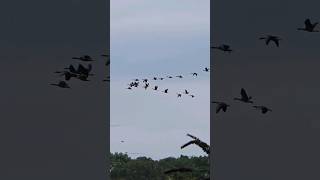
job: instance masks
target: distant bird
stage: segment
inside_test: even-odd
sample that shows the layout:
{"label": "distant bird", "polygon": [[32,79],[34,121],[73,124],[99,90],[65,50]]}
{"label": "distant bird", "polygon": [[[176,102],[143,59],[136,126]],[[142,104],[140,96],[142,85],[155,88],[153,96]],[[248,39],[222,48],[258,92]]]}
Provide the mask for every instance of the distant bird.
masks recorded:
{"label": "distant bird", "polygon": [[199,74],[195,73],[190,73],[194,76],[197,76]]}
{"label": "distant bird", "polygon": [[143,79],[143,82],[146,83],[148,82],[148,79]]}
{"label": "distant bird", "polygon": [[161,77],[161,78],[158,79],[163,80],[165,79]]}
{"label": "distant bird", "polygon": [[134,81],[139,81],[139,79],[134,79]]}
{"label": "distant bird", "polygon": [[189,92],[185,89],[184,93],[187,94],[189,94]]}
{"label": "distant bird", "polygon": [[79,57],[72,57],[72,59],[75,59],[83,61],[92,61],[94,60],[90,57],[92,56],[86,55]]}
{"label": "distant bird", "polygon": [[179,75],[175,77],[182,78],[184,77],[182,75]]}
{"label": "distant bird", "polygon": [[155,86],[153,90],[157,90],[158,88],[158,86]]}
{"label": "distant bird", "polygon": [[271,35],[268,35],[265,37],[258,38],[261,40],[265,40],[266,45],[268,45],[270,41],[272,41],[277,45],[275,46],[279,47],[279,42],[281,39],[279,37]]}
{"label": "distant bird", "polygon": [[77,74],[71,73],[67,71],[65,71],[59,76],[63,76],[66,78],[64,79],[68,81],[73,77],[77,77]]}
{"label": "distant bird", "polygon": [[83,74],[87,76],[89,75],[93,75],[91,74],[90,73],[92,69],[92,65],[90,64],[88,64],[88,68],[86,68],[81,64],[79,64],[78,67],[77,71],[79,74]]}
{"label": "distant bird", "polygon": [[192,172],[193,170],[189,168],[173,168],[175,169],[171,169],[164,172],[164,174],[169,174],[179,172],[183,172],[181,173],[188,172]]}
{"label": "distant bird", "polygon": [[129,87],[126,89],[133,90],[131,89],[133,88]]}
{"label": "distant bird", "polygon": [[168,93],[168,89],[166,89],[162,92],[167,93]]}
{"label": "distant bird", "polygon": [[255,108],[261,110],[262,113],[264,114],[268,112],[268,111],[272,111],[272,110],[264,106],[252,106]]}
{"label": "distant bird", "polygon": [[241,89],[241,98],[234,98],[234,100],[238,100],[243,102],[246,103],[253,103],[253,101],[251,101],[252,97],[247,95],[246,91],[242,88]]}
{"label": "distant bird", "polygon": [[225,44],[223,44],[219,46],[214,46],[210,47],[213,49],[217,49],[222,51],[229,52],[229,53],[233,51],[234,50],[230,49],[230,46]]}
{"label": "distant bird", "polygon": [[145,90],[149,87],[149,83],[146,83],[144,87],[145,89]]}
{"label": "distant bird", "polygon": [[171,76],[166,76],[169,78],[174,78]]}
{"label": "distant bird", "polygon": [[74,67],[73,65],[69,65],[69,66],[70,67],[66,68],[63,69],[67,69],[72,73],[78,74],[78,72]]}
{"label": "distant bird", "polygon": [[198,146],[205,152],[209,155],[210,153],[210,146],[204,142],[202,141],[198,138],[192,135],[188,134],[186,135],[188,136],[194,139],[195,140],[190,141],[187,143],[181,146],[181,149],[185,148],[185,147],[190,145],[192,144],[196,144]]}
{"label": "distant bird", "polygon": [[121,143],[124,143],[123,139],[122,141],[121,139]]}
{"label": "distant bird", "polygon": [[177,92],[177,96],[178,98],[182,96],[182,94],[178,93]]}
{"label": "distant bird", "polygon": [[157,80],[157,77],[153,77],[153,80]]}
{"label": "distant bird", "polygon": [[205,67],[206,68],[202,71],[209,72],[209,68]]}
{"label": "distant bird", "polygon": [[305,25],[305,27],[303,28],[298,28],[298,30],[300,30],[310,32],[320,32],[317,30],[315,30],[316,25],[317,27],[318,22],[316,22],[312,24],[310,20],[311,19],[306,19],[304,23]]}
{"label": "distant bird", "polygon": [[53,83],[49,85],[59,86],[57,87],[66,88],[70,88],[70,86],[64,81],[59,81],[59,83],[57,84],[53,84]]}
{"label": "distant bird", "polygon": [[192,98],[196,97],[193,95],[188,95],[191,96]]}
{"label": "distant bird", "polygon": [[227,104],[223,102],[219,102],[213,101],[212,103],[218,104],[216,108],[216,113],[219,113],[220,110],[223,110],[225,113],[227,109],[230,105]]}
{"label": "distant bird", "polygon": [[84,81],[90,81],[86,78],[88,78],[88,75],[82,74],[81,74],[77,76],[78,79]]}
{"label": "distant bird", "polygon": [[139,86],[139,82],[134,82],[133,85],[134,87],[138,87]]}

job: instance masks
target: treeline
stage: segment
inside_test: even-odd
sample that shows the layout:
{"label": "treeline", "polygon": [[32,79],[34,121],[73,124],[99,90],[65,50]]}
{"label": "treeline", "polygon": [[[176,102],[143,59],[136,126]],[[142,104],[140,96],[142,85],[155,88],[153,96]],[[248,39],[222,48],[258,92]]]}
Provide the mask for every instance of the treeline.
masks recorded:
{"label": "treeline", "polygon": [[[139,157],[135,159],[131,159],[127,154],[121,153],[111,153],[111,164],[110,175],[112,180],[200,180],[205,179],[209,177],[209,163],[208,156],[192,157],[184,156],[182,155],[178,158],[169,157],[164,159],[158,160],[153,160],[147,157]],[[188,168],[192,169],[192,172],[176,172],[168,174],[163,173],[171,169],[175,169],[177,168]]]}

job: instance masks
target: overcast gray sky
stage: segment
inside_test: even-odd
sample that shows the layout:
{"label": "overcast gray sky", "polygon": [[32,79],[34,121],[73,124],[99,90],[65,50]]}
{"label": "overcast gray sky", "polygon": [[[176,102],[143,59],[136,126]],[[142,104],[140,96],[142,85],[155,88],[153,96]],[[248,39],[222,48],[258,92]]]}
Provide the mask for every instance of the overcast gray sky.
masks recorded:
{"label": "overcast gray sky", "polygon": [[[209,67],[209,61],[210,13],[209,0],[197,1],[165,0],[161,1],[149,0],[113,0],[111,4],[111,75],[112,79],[111,86],[111,125],[121,125],[117,127],[111,127],[111,152],[131,152],[157,159],[173,156],[188,155],[205,155],[200,148],[192,145],[182,150],[179,147],[191,139],[185,135],[190,133],[209,143],[210,139],[210,117],[209,108],[210,74],[202,71],[203,67]],[[185,79],[166,79],[162,81],[151,81],[150,86],[158,85],[161,91],[168,88],[169,94],[139,88],[132,91],[126,89],[128,83],[134,78],[140,78],[165,77],[169,75],[175,76],[180,74],[184,75]],[[190,96],[184,96],[179,100],[175,94],[181,92],[186,89],[196,96],[193,100]],[[197,78],[192,77],[191,72],[200,73]],[[137,154],[128,154],[134,158]],[[125,143],[119,143],[122,139]]]}
{"label": "overcast gray sky", "polygon": [[[211,75],[214,88],[212,90],[213,98],[221,100],[231,104],[229,113],[216,114],[212,113],[213,119],[214,153],[215,151],[214,169],[215,179],[232,180],[236,179],[257,180],[279,180],[288,179],[293,180],[304,179],[315,180],[320,178],[319,169],[320,156],[319,152],[320,148],[319,141],[320,135],[319,92],[320,88],[319,81],[320,74],[319,51],[320,34],[297,31],[297,28],[304,26],[304,20],[309,17],[312,22],[320,21],[320,16],[318,12],[319,2],[314,0],[298,1],[262,1],[246,0],[242,1],[230,0],[215,0],[211,10],[214,16],[213,21],[213,44],[220,44],[225,43],[230,45],[236,52],[228,54],[218,51],[212,51],[213,55],[212,64],[215,68]],[[233,97],[238,97],[243,86],[252,97],[256,105],[264,105],[271,108],[273,112],[263,115],[249,105],[233,101]],[[279,36],[283,39],[280,43],[280,47],[276,48],[272,43],[268,46],[258,38],[267,34],[271,34]],[[211,106],[213,112],[215,106]]]}

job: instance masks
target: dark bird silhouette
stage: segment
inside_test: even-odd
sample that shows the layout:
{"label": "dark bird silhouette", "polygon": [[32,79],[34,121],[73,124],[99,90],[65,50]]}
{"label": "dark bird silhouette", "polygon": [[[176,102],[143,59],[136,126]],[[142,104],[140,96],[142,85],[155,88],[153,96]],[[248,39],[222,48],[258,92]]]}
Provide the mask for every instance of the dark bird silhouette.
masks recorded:
{"label": "dark bird silhouette", "polygon": [[81,64],[79,64],[78,67],[77,71],[79,74],[83,74],[87,76],[89,75],[93,75],[91,74],[90,73],[92,69],[92,65],[90,64],[88,64],[88,68],[86,68]]}
{"label": "dark bird silhouette", "polygon": [[316,25],[317,27],[318,22],[312,23],[311,23],[310,19],[306,19],[304,23],[305,25],[305,27],[303,28],[298,28],[298,30],[300,30],[310,32],[320,32],[317,30],[315,30]]}
{"label": "dark bird silhouette", "polygon": [[72,57],[72,59],[75,59],[83,61],[92,61],[94,60],[90,57],[92,56],[86,55],[79,57]]}
{"label": "dark bird silhouette", "polygon": [[196,97],[193,95],[188,95],[191,96],[192,98]]}
{"label": "dark bird silhouette", "polygon": [[143,79],[143,82],[146,83],[148,82],[148,79]]}
{"label": "dark bird silhouette", "polygon": [[139,79],[132,79],[135,81],[139,81]]}
{"label": "dark bird silhouette", "polygon": [[272,111],[272,110],[264,106],[252,106],[255,108],[261,110],[262,113],[264,114],[268,112],[268,111]]}
{"label": "dark bird silhouette", "polygon": [[205,67],[206,68],[202,71],[209,72],[209,68]]}
{"label": "dark bird silhouette", "polygon": [[153,90],[158,90],[158,86],[155,86]]}
{"label": "dark bird silhouette", "polygon": [[184,93],[187,94],[189,94],[189,92],[185,89]]}
{"label": "dark bird silhouette", "polygon": [[168,93],[168,89],[166,89],[162,92],[167,93]]}
{"label": "dark bird silhouette", "polygon": [[192,140],[185,144],[181,146],[181,149],[185,148],[185,147],[190,145],[192,144],[196,144],[198,146],[205,152],[209,155],[210,153],[210,146],[204,142],[202,141],[198,138],[192,135],[188,134],[186,135],[190,137],[195,140]]}
{"label": "dark bird silhouette", "polygon": [[171,76],[166,76],[169,78],[174,78]]}
{"label": "dark bird silhouette", "polygon": [[132,87],[128,87],[127,89],[132,90]]}
{"label": "dark bird silhouette", "polygon": [[230,49],[230,46],[225,44],[223,44],[219,46],[214,46],[210,47],[213,49],[217,49],[222,51],[229,52],[229,53],[233,51],[234,50]]}
{"label": "dark bird silhouette", "polygon": [[177,96],[178,98],[182,96],[182,94],[178,93],[177,92]]}
{"label": "dark bird silhouette", "polygon": [[195,73],[190,73],[194,76],[197,76],[199,74]]}
{"label": "dark bird silhouette", "polygon": [[72,73],[78,74],[78,72],[74,67],[73,65],[69,65],[69,67],[67,68],[63,68],[68,70]]}
{"label": "dark bird silhouette", "polygon": [[161,78],[158,79],[163,80],[165,79],[161,77]]}
{"label": "dark bird silhouette", "polygon": [[121,139],[121,143],[124,143],[123,139],[122,141]]}
{"label": "dark bird silhouette", "polygon": [[246,90],[245,92],[244,88],[241,88],[241,98],[234,98],[234,100],[238,100],[243,102],[246,103],[253,103],[253,101],[251,101],[252,97],[247,95]]}
{"label": "dark bird silhouette", "polygon": [[146,83],[144,87],[145,89],[145,90],[149,87],[149,83]]}
{"label": "dark bird silhouette", "polygon": [[153,80],[157,80],[157,77],[153,77]]}
{"label": "dark bird silhouette", "polygon": [[279,37],[270,35],[268,35],[265,37],[258,38],[261,40],[265,40],[266,45],[268,45],[270,41],[272,41],[277,45],[275,46],[279,47],[279,42],[281,39]]}
{"label": "dark bird silhouette", "polygon": [[138,87],[139,86],[139,82],[134,82],[133,85],[134,87]]}
{"label": "dark bird silhouette", "polygon": [[64,81],[59,81],[59,83],[57,84],[53,84],[53,83],[49,85],[59,86],[57,87],[64,88],[70,88],[70,86]]}
{"label": "dark bird silhouette", "polygon": [[164,172],[164,174],[169,174],[179,172],[183,173],[186,172],[192,172],[193,170],[189,168],[173,168],[175,169],[171,169]]}
{"label": "dark bird silhouette", "polygon": [[64,79],[68,81],[73,77],[77,77],[77,74],[71,73],[67,71],[65,71],[59,76],[63,76],[66,78]]}
{"label": "dark bird silhouette", "polygon": [[223,102],[219,102],[213,101],[212,103],[218,104],[216,108],[216,113],[219,113],[220,110],[223,110],[225,113],[227,109],[230,105],[227,104]]}
{"label": "dark bird silhouette", "polygon": [[175,77],[182,78],[184,77],[182,75],[179,75]]}

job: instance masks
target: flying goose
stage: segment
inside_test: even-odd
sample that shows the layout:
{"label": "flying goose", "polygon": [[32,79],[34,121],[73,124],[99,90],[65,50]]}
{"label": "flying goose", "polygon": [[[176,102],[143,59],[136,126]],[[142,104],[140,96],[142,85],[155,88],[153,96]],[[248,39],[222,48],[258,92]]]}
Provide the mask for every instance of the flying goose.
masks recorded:
{"label": "flying goose", "polygon": [[252,106],[255,108],[261,110],[262,113],[264,114],[268,112],[268,111],[272,111],[272,110],[264,106]]}
{"label": "flying goose", "polygon": [[253,101],[251,101],[252,97],[247,95],[246,90],[245,92],[244,88],[241,88],[241,98],[234,98],[234,100],[238,100],[243,102],[246,103],[253,103]]}
{"label": "flying goose", "polygon": [[218,104],[216,108],[216,113],[219,113],[220,110],[223,110],[225,113],[227,109],[230,105],[227,104],[223,102],[219,102],[213,101],[212,103]]}
{"label": "flying goose", "polygon": [[210,47],[213,49],[217,49],[222,51],[229,52],[229,53],[233,51],[234,50],[230,49],[230,46],[225,44],[223,44],[219,46],[214,46]]}
{"label": "flying goose", "polygon": [[317,27],[318,22],[316,22],[312,24],[310,20],[311,19],[306,19],[304,23],[305,25],[305,27],[303,28],[298,28],[298,30],[300,30],[310,32],[320,32],[317,30],[315,30],[316,25]]}
{"label": "flying goose", "polygon": [[275,46],[279,47],[279,42],[281,39],[279,37],[271,35],[268,35],[265,37],[258,38],[261,40],[265,40],[266,45],[268,45],[270,41],[272,41],[277,45]]}
{"label": "flying goose", "polygon": [[72,57],[72,59],[75,59],[83,61],[92,61],[94,60],[90,57],[92,56],[86,55],[79,57]]}
{"label": "flying goose", "polygon": [[201,149],[209,155],[210,153],[210,146],[204,142],[202,141],[198,138],[192,135],[188,134],[186,135],[190,137],[193,139],[195,139],[190,141],[189,142],[181,146],[181,149],[186,148],[184,147],[191,145],[189,144],[194,144],[198,145]]}
{"label": "flying goose", "polygon": [[49,85],[59,86],[57,87],[66,88],[70,88],[70,86],[64,81],[59,81],[59,83],[57,84],[53,84],[53,83]]}

